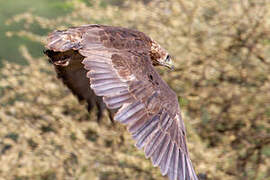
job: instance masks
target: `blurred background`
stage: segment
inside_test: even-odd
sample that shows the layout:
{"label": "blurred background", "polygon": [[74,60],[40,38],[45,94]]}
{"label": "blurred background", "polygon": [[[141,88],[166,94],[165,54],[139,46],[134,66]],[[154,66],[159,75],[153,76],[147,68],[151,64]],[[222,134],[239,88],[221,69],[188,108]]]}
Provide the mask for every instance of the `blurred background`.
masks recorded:
{"label": "blurred background", "polygon": [[146,160],[143,152],[138,150],[133,146],[134,142],[123,126],[117,123],[112,125],[107,115],[99,125],[96,121],[95,112],[89,114],[85,108],[85,104],[79,104],[77,100],[57,78],[53,68],[42,53],[47,34],[53,30],[86,24],[103,24],[127,27],[142,31],[157,41],[171,53],[176,66],[175,72],[159,69],[160,73],[178,95],[188,135],[188,145],[192,161],[197,172],[210,180],[268,180],[270,175],[270,2],[266,0],[101,0],[12,0],[8,1],[0,0],[0,149],[0,179],[24,180],[33,179],[52,180],[56,179],[109,180],[166,180],[161,175],[158,168],[152,167],[150,160]]}

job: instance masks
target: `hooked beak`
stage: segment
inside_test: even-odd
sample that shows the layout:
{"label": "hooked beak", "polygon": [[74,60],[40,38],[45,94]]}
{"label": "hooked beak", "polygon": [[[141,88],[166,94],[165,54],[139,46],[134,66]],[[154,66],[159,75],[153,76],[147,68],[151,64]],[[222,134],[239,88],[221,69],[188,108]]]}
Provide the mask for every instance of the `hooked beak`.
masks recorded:
{"label": "hooked beak", "polygon": [[174,70],[175,68],[175,66],[174,66],[172,61],[170,59],[170,61],[162,63],[162,65],[170,69],[170,70]]}

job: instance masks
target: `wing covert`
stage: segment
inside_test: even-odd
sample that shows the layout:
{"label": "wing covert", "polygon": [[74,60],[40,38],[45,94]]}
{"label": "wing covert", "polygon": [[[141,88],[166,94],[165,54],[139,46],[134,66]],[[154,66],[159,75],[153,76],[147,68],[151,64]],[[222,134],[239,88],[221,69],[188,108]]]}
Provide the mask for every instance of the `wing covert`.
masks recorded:
{"label": "wing covert", "polygon": [[186,145],[186,137],[185,128],[181,116],[177,96],[161,78],[152,65],[149,53],[151,46],[151,39],[142,33],[137,31],[129,30],[124,28],[94,25],[88,25],[77,28],[72,28],[66,31],[56,31],[49,36],[50,42],[48,46],[51,50],[63,52],[69,49],[77,50],[84,58],[82,62],[87,72],[86,76],[89,78],[91,86],[97,96],[103,96],[103,99],[108,108],[115,109],[119,109],[113,119],[126,125],[133,138],[136,142],[136,147],[144,150],[146,157],[151,159],[154,166],[159,166],[163,175],[167,175],[172,180],[196,180],[198,179],[192,166],[188,153]]}
{"label": "wing covert", "polygon": [[109,48],[102,47],[98,49],[96,44],[91,49],[91,42],[87,41],[87,49],[81,48],[79,52],[86,57],[83,61],[84,66],[88,71],[87,76],[90,80],[91,87],[98,96],[103,96],[103,100],[109,108],[120,108],[114,117],[115,120],[127,125],[128,130],[136,141],[136,146],[140,149],[144,148],[144,151],[147,158],[150,157],[154,166],[159,166],[163,175],[168,175],[171,180],[185,179],[191,179],[198,180],[188,155],[186,144],[186,139],[185,128],[180,114],[177,97],[176,95],[160,77],[154,68],[151,63],[149,54],[141,48],[137,51],[132,50]]}

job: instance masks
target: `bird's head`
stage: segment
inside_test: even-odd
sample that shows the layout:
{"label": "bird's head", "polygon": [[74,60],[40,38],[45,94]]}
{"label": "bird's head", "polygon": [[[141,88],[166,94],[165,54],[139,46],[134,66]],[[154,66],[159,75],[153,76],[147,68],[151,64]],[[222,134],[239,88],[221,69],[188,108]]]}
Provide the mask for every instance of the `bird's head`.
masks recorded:
{"label": "bird's head", "polygon": [[150,52],[152,63],[155,66],[164,66],[172,70],[174,69],[174,67],[173,63],[171,59],[171,57],[168,52],[157,43],[154,40],[152,43]]}

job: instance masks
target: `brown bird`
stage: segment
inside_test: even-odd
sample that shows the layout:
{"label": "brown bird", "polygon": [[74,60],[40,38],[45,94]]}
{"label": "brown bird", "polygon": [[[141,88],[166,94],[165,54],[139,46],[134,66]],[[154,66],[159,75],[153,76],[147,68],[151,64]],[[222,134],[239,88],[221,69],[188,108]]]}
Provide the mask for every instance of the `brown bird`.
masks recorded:
{"label": "brown bird", "polygon": [[[83,68],[83,64],[80,62],[82,61],[84,57],[80,55],[77,51],[70,50],[62,52],[59,52],[51,50],[47,50],[43,52],[51,59],[49,60],[53,65],[54,63],[55,70],[57,74],[57,77],[63,81],[63,82],[71,91],[78,99],[80,102],[85,101],[87,102],[87,110],[90,112],[96,105],[97,109],[97,120],[99,123],[103,116],[103,113],[106,108],[106,106],[100,96],[96,96],[94,92],[90,87],[89,83],[89,79],[86,76],[87,70]],[[114,111],[109,109],[107,109],[109,111],[109,115],[112,122],[113,122],[113,117]],[[68,65],[63,64],[67,58],[73,59],[68,62],[72,62]]]}
{"label": "brown bird", "polygon": [[144,148],[146,158],[150,157],[154,166],[159,166],[161,170],[162,175],[168,175],[170,180],[198,180],[190,160],[186,144],[186,132],[181,115],[177,96],[163,80],[153,66],[165,66],[169,68],[173,68],[170,56],[159,44],[141,32],[126,28],[101,25],[82,25],[84,26],[70,28],[62,31],[55,31],[49,34],[46,53],[55,66],[59,76],[63,79],[65,83],[80,99],[84,99],[90,101],[91,97],[98,99],[102,97],[106,105],[110,109],[118,109],[113,119],[126,125],[128,130],[132,135],[136,142],[136,147],[140,149]]}

